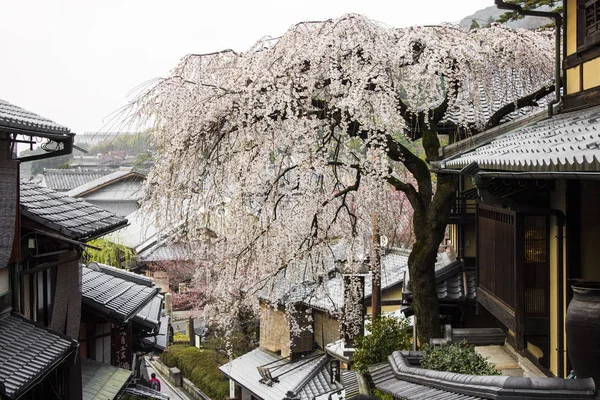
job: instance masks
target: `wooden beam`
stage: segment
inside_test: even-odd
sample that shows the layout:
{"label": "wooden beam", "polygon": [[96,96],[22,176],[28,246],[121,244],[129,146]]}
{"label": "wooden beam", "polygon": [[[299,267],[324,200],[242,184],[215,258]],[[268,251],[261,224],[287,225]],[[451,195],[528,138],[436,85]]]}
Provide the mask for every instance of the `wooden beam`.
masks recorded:
{"label": "wooden beam", "polygon": [[483,287],[479,286],[477,289],[477,302],[483,306],[493,315],[508,328],[516,332],[516,327],[515,312],[507,305]]}

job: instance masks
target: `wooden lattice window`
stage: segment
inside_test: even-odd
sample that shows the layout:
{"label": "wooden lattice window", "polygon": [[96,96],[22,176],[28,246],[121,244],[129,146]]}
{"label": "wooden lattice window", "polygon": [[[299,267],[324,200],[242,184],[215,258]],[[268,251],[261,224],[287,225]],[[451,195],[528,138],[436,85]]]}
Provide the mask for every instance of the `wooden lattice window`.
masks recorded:
{"label": "wooden lattice window", "polygon": [[524,219],[524,255],[523,276],[525,292],[524,294],[525,308],[525,316],[547,316],[548,312],[549,264],[548,263],[548,216],[526,216]]}
{"label": "wooden lattice window", "polygon": [[600,0],[580,0],[578,4],[578,48],[587,48],[595,45],[600,44]]}
{"label": "wooden lattice window", "polygon": [[478,211],[478,257],[479,285],[501,300],[512,309],[515,310],[515,227],[516,217],[514,213],[506,210],[480,205]]}

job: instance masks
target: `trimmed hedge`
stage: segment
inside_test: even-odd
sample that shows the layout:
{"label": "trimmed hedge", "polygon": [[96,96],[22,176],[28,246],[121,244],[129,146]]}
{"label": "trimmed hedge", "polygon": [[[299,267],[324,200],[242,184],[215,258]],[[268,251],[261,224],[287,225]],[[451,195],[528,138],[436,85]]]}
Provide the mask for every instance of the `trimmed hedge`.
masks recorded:
{"label": "trimmed hedge", "polygon": [[180,345],[172,345],[167,352],[163,352],[160,357],[161,361],[169,367],[176,367],[180,369],[184,376],[192,382],[203,392],[212,399],[217,400],[222,400],[227,398],[229,394],[229,383],[227,378],[217,368],[227,361],[218,356],[215,351],[208,349],[199,349],[195,347]]}
{"label": "trimmed hedge", "polygon": [[446,343],[435,346],[425,346],[423,357],[421,361],[421,366],[428,369],[465,374],[478,375],[499,375],[499,372],[485,358],[475,351],[475,347],[464,342],[458,343]]}

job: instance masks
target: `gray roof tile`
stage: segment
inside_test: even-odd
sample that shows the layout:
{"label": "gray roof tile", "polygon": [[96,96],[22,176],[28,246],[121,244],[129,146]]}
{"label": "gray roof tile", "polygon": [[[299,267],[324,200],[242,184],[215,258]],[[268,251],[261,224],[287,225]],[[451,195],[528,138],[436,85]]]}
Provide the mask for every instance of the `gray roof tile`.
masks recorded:
{"label": "gray roof tile", "polygon": [[127,220],[116,216],[109,212],[82,200],[72,198],[62,193],[49,189],[40,187],[32,183],[21,181],[20,190],[20,203],[22,215],[35,221],[71,239],[78,240],[86,240],[112,231],[127,224]]}
{"label": "gray roof tile", "polygon": [[68,193],[70,196],[77,197],[94,191],[101,187],[126,179],[132,179],[141,180],[145,179],[145,175],[142,173],[137,171],[131,167],[122,167],[117,170],[114,170],[108,174],[103,175],[74,188],[70,189]]}
{"label": "gray roof tile", "polygon": [[118,367],[88,359],[82,359],[81,364],[82,372],[83,400],[113,400],[124,390],[132,375],[132,371],[126,370]]}
{"label": "gray roof tile", "polygon": [[159,333],[155,336],[151,336],[142,338],[141,341],[144,345],[148,347],[152,347],[160,351],[163,351],[167,349],[168,331],[168,321],[169,321],[167,316],[161,316],[160,321]]}
{"label": "gray roof tile", "polygon": [[67,128],[39,115],[12,104],[4,100],[0,99],[0,129],[17,129],[27,131],[33,131],[41,133],[62,134],[70,134],[70,130]]}
{"label": "gray roof tile", "polygon": [[397,398],[412,400],[429,399],[460,399],[464,400],[485,399],[518,399],[523,398],[556,399],[574,398],[581,399],[592,399],[595,395],[595,388],[593,379],[568,380],[553,378],[539,378],[496,376],[478,376],[431,370],[415,367],[410,364],[409,358],[414,357],[418,352],[403,352],[395,351],[388,359],[387,363],[378,364],[369,367],[370,373],[376,388]]}
{"label": "gray roof tile", "polygon": [[[476,296],[476,272],[474,268],[464,269],[460,261],[456,261],[436,270],[436,289],[439,301],[449,303],[461,302],[467,300],[474,300]],[[403,294],[406,299],[412,299],[412,292],[409,285]]]}
{"label": "gray roof tile", "polygon": [[446,160],[446,168],[460,169],[475,161],[480,168],[506,171],[529,172],[600,172],[600,106],[560,114],[498,136],[489,143],[480,146],[454,159]]}
{"label": "gray roof tile", "polygon": [[136,259],[141,262],[157,262],[179,260],[193,260],[193,254],[191,248],[187,245],[183,243],[171,243],[167,240],[163,240],[137,254]]}
{"label": "gray roof tile", "polygon": [[140,208],[137,200],[130,201],[124,200],[109,201],[103,200],[90,199],[86,199],[87,202],[105,210],[114,214],[120,217],[126,217],[131,214],[135,212]]}
{"label": "gray roof tile", "polygon": [[135,315],[134,319],[134,323],[138,323],[148,328],[158,330],[161,319],[162,312],[163,296],[157,295],[149,302]]}
{"label": "gray roof tile", "polygon": [[360,394],[360,390],[358,372],[355,370],[347,370],[341,372],[341,378],[343,386],[345,391],[345,395],[347,399],[351,399],[355,396]]}
{"label": "gray roof tile", "polygon": [[145,180],[147,176],[131,167],[122,167],[117,170],[87,182],[68,191],[69,196],[78,197],[92,192],[104,186],[126,179]]}
{"label": "gray roof tile", "polygon": [[[266,400],[282,400],[288,391],[292,391],[303,400],[312,400],[315,396],[341,388],[337,385],[329,383],[328,378],[324,378],[324,372],[326,375],[328,357],[324,354],[319,356],[318,353],[314,353],[303,359],[291,362],[265,350],[258,348],[224,365],[219,368],[223,373],[260,398]],[[260,382],[261,378],[257,368],[271,363],[271,367],[280,366],[272,371],[272,377],[279,377],[279,382],[275,382],[270,386]]]}
{"label": "gray roof tile", "polygon": [[[103,272],[88,267],[96,268],[97,263],[93,263],[86,267],[82,267],[82,294],[83,304],[93,308],[110,319],[122,322],[127,322],[145,307],[150,302],[158,292],[159,288],[149,285],[125,279],[129,278],[124,274],[119,274],[122,278]],[[114,268],[114,270],[121,271]]]}
{"label": "gray roof tile", "polygon": [[42,376],[71,354],[77,347],[77,342],[63,335],[29,321],[20,315],[14,313],[0,317],[0,393],[11,399],[17,398],[24,393]]}
{"label": "gray roof tile", "polygon": [[[302,302],[311,307],[333,313],[339,311],[343,306],[343,297],[344,289],[343,278],[337,273],[333,278],[327,279],[321,284],[311,281],[301,282],[302,268],[300,268],[300,274],[295,274],[293,268],[288,268],[285,272],[280,273],[267,285],[263,289],[258,297],[271,302],[278,301],[284,304]],[[408,250],[397,251],[393,250],[381,256],[382,270],[382,289],[400,286],[405,278],[409,278],[407,265],[408,259]],[[445,271],[450,264],[454,265],[445,253],[439,253],[435,264],[436,274]],[[370,298],[372,289],[371,278],[371,272],[365,276],[365,299]],[[333,268],[333,261],[330,266]],[[439,295],[444,294],[440,291]]]}
{"label": "gray roof tile", "polygon": [[45,169],[43,181],[46,187],[59,191],[68,191],[79,187],[107,175],[114,173],[117,170],[108,168],[103,168],[85,169],[77,168],[75,169]]}
{"label": "gray roof tile", "polygon": [[160,392],[144,386],[142,385],[136,385],[134,386],[129,386],[125,391],[125,393],[134,396],[145,399],[167,400],[171,399],[166,395]]}

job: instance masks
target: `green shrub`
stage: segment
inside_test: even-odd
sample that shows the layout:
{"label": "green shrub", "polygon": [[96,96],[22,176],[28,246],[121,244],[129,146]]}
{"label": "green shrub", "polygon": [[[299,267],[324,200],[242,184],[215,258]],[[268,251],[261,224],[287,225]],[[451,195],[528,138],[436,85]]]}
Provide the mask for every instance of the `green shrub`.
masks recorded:
{"label": "green shrub", "polygon": [[397,319],[398,318],[381,317],[374,322],[376,323],[367,322],[366,327],[372,334],[362,337],[355,338],[355,352],[353,356],[353,361],[356,369],[363,373],[367,372],[368,366],[374,364],[386,361],[388,356],[394,351],[401,350],[409,350],[411,343],[410,327],[407,319],[403,318]]}
{"label": "green shrub", "polygon": [[228,360],[218,356],[217,353],[209,349],[199,349],[195,347],[180,345],[172,345],[167,352],[163,352],[160,357],[162,362],[169,367],[176,367],[180,369],[185,377],[192,382],[203,392],[212,399],[217,400],[222,400],[228,397],[229,391],[229,386],[228,379],[217,368]]}
{"label": "green shrub", "polygon": [[449,343],[436,346],[424,346],[424,355],[421,361],[421,366],[428,369],[466,374],[479,375],[499,375],[498,371],[482,356],[476,352],[474,347],[463,342],[461,343]]}
{"label": "green shrub", "polygon": [[178,332],[174,332],[173,341],[176,342],[185,342],[185,341],[189,342],[189,337],[187,334],[180,332],[176,331]]}
{"label": "green shrub", "polygon": [[373,392],[373,397],[380,400],[394,400],[394,398],[392,395],[388,394],[376,389],[374,389]]}

